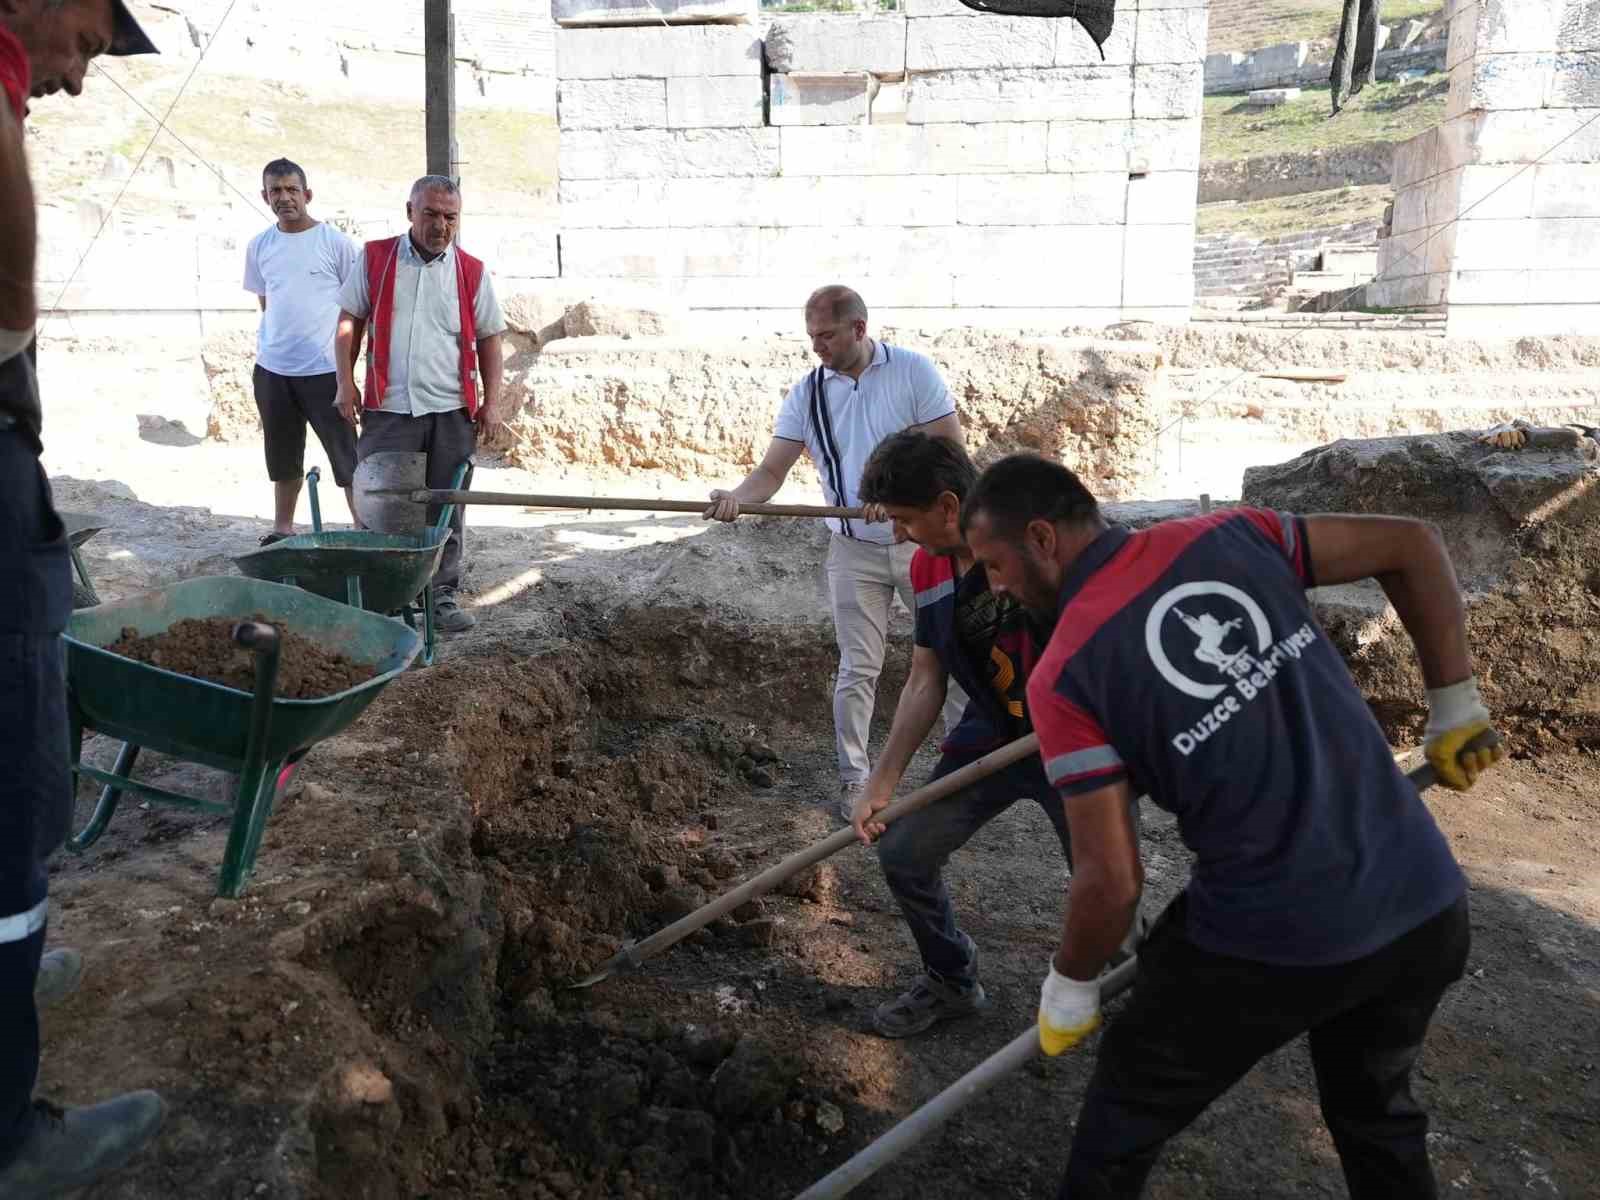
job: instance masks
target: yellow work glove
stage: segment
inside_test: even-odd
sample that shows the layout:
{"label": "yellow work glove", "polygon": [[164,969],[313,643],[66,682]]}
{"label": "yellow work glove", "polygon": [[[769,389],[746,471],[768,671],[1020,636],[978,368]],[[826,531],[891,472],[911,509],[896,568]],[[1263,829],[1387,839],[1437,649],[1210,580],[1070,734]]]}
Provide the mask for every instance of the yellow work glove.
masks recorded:
{"label": "yellow work glove", "polygon": [[1453,790],[1468,791],[1481,773],[1505,757],[1506,751],[1503,741],[1468,749],[1469,742],[1492,730],[1489,714],[1481,699],[1475,679],[1469,678],[1463,682],[1428,691],[1430,713],[1423,750],[1441,785]]}
{"label": "yellow work glove", "polygon": [[1527,442],[1528,436],[1525,428],[1518,423],[1502,423],[1491,428],[1478,438],[1480,443],[1504,449],[1521,449]]}
{"label": "yellow work glove", "polygon": [[1100,1024],[1100,986],[1097,980],[1077,981],[1058,972],[1052,962],[1049,973],[1043,984],[1038,1019],[1040,1046],[1046,1055],[1055,1056],[1076,1046]]}

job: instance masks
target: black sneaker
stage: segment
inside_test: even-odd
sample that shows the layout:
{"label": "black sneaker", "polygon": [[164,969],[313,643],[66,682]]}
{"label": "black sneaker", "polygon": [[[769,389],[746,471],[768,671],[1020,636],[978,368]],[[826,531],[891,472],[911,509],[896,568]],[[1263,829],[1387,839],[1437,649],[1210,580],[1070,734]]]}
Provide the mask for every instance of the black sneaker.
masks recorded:
{"label": "black sneaker", "polygon": [[166,1110],[159,1096],[151,1091],[130,1092],[95,1105],[64,1109],[44,1101],[35,1101],[33,1127],[14,1160],[0,1171],[0,1197],[40,1200],[80,1189],[127,1163],[158,1132]]}
{"label": "black sneaker", "polygon": [[439,591],[435,595],[434,609],[436,629],[446,633],[458,633],[472,629],[477,623],[475,616],[460,607],[454,592]]}
{"label": "black sneaker", "polygon": [[60,1001],[76,989],[82,976],[83,962],[81,954],[74,949],[64,947],[46,952],[42,957],[34,989],[35,1006],[42,1008],[50,1006]]}
{"label": "black sneaker", "polygon": [[873,1013],[873,1025],[878,1033],[887,1038],[902,1038],[920,1034],[939,1022],[973,1015],[988,1007],[988,999],[981,985],[975,982],[965,986],[949,985],[925,973],[907,992],[879,1006]]}

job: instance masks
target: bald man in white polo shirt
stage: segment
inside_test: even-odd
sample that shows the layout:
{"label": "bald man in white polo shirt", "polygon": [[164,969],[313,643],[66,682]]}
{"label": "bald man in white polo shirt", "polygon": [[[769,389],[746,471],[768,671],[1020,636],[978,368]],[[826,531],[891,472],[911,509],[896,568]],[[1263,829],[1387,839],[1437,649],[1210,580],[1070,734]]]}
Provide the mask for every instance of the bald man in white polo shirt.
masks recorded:
{"label": "bald man in white polo shirt", "polygon": [[[760,464],[735,489],[711,491],[706,518],[730,522],[738,517],[740,504],[766,501],[778,491],[803,450],[808,453],[818,469],[829,505],[859,507],[859,483],[866,462],[883,438],[910,428],[961,441],[961,430],[953,401],[934,363],[926,356],[869,338],[867,309],[859,294],[835,284],[815,291],[804,308],[806,331],[821,365],[791,388],[780,410],[773,438]],[[826,519],[831,535],[826,567],[840,659],[834,692],[835,734],[841,784],[836,807],[848,822],[855,796],[871,772],[867,746],[878,678],[883,665],[888,617],[894,593],[914,612],[909,566],[916,546],[897,542],[886,514],[874,506],[866,511],[867,520]],[[952,684],[944,711],[947,730],[959,722],[967,697]]]}

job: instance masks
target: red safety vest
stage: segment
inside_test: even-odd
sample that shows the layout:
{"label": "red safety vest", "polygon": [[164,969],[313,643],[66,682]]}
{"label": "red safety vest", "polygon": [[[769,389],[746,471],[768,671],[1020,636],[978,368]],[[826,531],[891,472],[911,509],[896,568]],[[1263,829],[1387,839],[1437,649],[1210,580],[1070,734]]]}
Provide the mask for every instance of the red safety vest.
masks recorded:
{"label": "red safety vest", "polygon": [[[364,249],[365,268],[372,311],[364,408],[377,409],[381,406],[388,380],[388,368],[396,270],[400,238],[392,237],[366,243]],[[460,371],[462,395],[469,416],[475,416],[478,408],[476,330],[474,312],[475,297],[484,273],[484,262],[455,247],[460,318]]]}

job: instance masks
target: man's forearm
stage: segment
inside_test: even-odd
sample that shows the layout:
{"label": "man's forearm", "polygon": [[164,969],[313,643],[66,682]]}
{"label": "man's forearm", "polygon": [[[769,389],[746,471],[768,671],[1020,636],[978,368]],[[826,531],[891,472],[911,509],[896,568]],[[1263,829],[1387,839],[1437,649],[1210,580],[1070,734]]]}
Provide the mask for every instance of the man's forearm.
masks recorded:
{"label": "man's forearm", "polygon": [[366,321],[347,313],[341,313],[336,334],[335,364],[340,383],[354,387],[356,362],[359,356],[362,337]]}
{"label": "man's forearm", "polygon": [[884,785],[891,791],[899,782],[917,750],[926,740],[942,708],[948,686],[946,676],[919,675],[915,671],[900,695],[888,739],[871,773],[868,785]]}
{"label": "man's forearm", "polygon": [[1425,687],[1435,688],[1463,681],[1473,674],[1465,624],[1465,613],[1458,582],[1442,538],[1434,527],[1419,522],[1412,527],[1406,567],[1376,577],[1416,648]]}
{"label": "man's forearm", "polygon": [[1057,971],[1075,980],[1092,980],[1118,950],[1137,913],[1139,893],[1117,885],[1111,882],[1086,878],[1075,872],[1071,885],[1062,943],[1053,961]]}
{"label": "man's forearm", "polygon": [[759,503],[770,499],[781,487],[782,481],[764,467],[759,466],[730,492],[740,502]]}
{"label": "man's forearm", "polygon": [[488,406],[497,406],[502,392],[503,376],[503,359],[501,339],[498,335],[480,340],[477,345],[484,392],[484,403]]}
{"label": "man's forearm", "polygon": [[14,331],[31,330],[37,322],[37,302],[35,290],[36,216],[21,126],[8,107],[0,103],[0,328]]}

